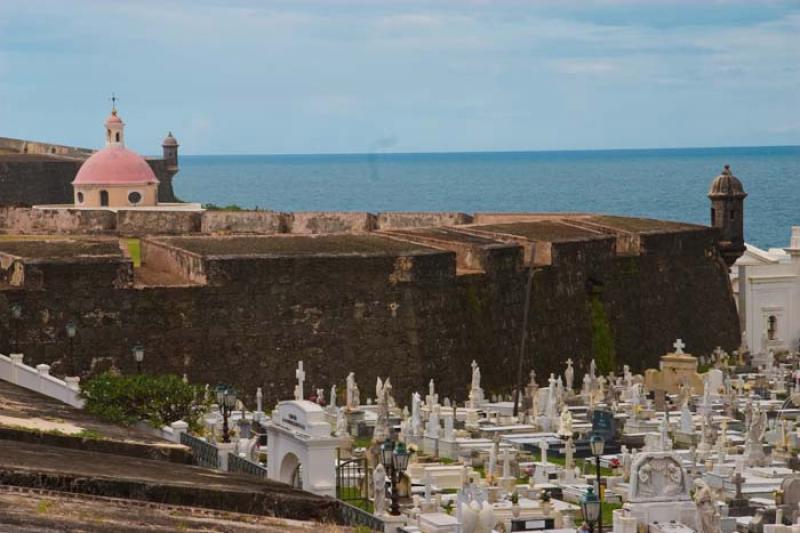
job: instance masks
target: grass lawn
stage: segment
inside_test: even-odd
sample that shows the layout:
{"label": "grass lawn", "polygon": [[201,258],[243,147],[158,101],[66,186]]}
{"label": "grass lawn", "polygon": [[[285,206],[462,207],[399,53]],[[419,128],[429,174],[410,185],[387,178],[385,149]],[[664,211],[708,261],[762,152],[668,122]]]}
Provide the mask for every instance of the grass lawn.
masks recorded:
{"label": "grass lawn", "polygon": [[[566,462],[565,457],[554,457],[548,456],[548,462],[559,465],[564,466]],[[608,468],[600,466],[600,470],[601,476],[610,476],[614,475],[612,470]],[[584,465],[588,460],[585,459],[575,459],[574,461],[576,466],[582,469],[581,470],[583,473]],[[594,475],[596,473],[594,460],[589,460],[589,472]]]}
{"label": "grass lawn", "polygon": [[141,249],[140,240],[132,238],[130,239],[126,239],[126,244],[135,268],[141,267]]}

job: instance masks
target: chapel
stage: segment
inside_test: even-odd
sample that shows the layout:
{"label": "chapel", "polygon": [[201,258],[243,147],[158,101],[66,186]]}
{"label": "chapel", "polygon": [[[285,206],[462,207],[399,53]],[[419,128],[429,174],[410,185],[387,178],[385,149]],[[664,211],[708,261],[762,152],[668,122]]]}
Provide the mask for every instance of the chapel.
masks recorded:
{"label": "chapel", "polygon": [[[151,167],[144,158],[135,152],[125,147],[124,134],[125,125],[118,113],[115,105],[112,105],[111,113],[105,121],[105,147],[95,153],[83,163],[72,183],[74,191],[74,204],[79,207],[94,207],[124,208],[151,207],[158,205],[158,193],[159,181]],[[164,143],[165,154],[168,148],[173,158],[177,159],[177,142],[170,132]]]}

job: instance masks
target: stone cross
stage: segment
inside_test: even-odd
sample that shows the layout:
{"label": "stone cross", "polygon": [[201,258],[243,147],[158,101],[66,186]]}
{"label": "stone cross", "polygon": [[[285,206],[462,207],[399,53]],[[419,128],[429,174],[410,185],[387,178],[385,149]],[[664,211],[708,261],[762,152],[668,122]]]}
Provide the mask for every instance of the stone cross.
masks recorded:
{"label": "stone cross", "polygon": [[298,367],[295,373],[298,383],[296,390],[295,399],[298,400],[302,400],[304,397],[303,385],[305,380],[305,373],[303,369],[303,361],[298,361]]}
{"label": "stone cross", "polygon": [[686,346],[684,342],[679,337],[673,344],[675,351],[674,353],[679,354],[684,354],[683,350]]}
{"label": "stone cross", "polygon": [[741,493],[742,483],[746,480],[738,471],[732,479],[735,485],[736,489],[735,499],[740,500],[743,498],[742,491]]}
{"label": "stone cross", "polygon": [[504,449],[502,453],[503,464],[502,477],[505,478],[511,478],[510,460],[513,454],[510,450]]}

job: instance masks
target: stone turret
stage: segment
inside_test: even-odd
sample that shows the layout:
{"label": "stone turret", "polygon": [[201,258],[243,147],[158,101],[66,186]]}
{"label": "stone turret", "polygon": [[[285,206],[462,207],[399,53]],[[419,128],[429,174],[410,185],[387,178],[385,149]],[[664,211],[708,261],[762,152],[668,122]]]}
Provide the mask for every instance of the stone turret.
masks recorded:
{"label": "stone turret", "polygon": [[732,174],[729,165],[725,165],[721,174],[712,182],[708,195],[711,202],[711,225],[719,230],[720,234],[719,243],[720,252],[728,267],[731,267],[734,263],[745,251],[744,236],[744,200],[747,196],[739,179]]}
{"label": "stone turret", "polygon": [[176,139],[170,131],[162,143],[163,157],[166,162],[168,170],[177,172],[178,168],[178,149],[179,145]]}

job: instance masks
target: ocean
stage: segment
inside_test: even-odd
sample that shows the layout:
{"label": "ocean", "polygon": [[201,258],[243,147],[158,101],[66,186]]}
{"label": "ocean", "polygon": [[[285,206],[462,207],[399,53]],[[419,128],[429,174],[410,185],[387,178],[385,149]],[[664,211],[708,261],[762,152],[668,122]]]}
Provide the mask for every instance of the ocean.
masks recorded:
{"label": "ocean", "polygon": [[749,194],[745,202],[745,241],[763,248],[787,246],[792,225],[800,225],[800,146],[774,147],[577,151],[306,155],[201,155],[180,157],[181,170],[173,185],[180,200],[286,211],[459,211],[468,213],[485,211],[530,212],[578,211],[636,216],[708,224],[710,207],[706,196],[710,183],[728,163]]}

